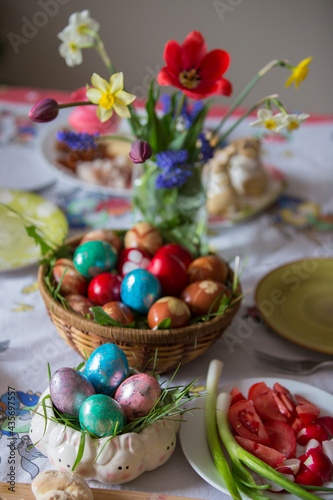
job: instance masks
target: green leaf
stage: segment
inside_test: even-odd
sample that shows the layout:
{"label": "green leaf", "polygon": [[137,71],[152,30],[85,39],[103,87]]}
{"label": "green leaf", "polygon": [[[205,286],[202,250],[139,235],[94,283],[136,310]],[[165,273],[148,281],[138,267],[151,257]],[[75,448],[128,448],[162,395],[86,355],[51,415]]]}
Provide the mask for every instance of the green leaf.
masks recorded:
{"label": "green leaf", "polygon": [[83,433],[81,433],[80,442],[77,456],[72,468],[72,470],[73,472],[81,460],[84,452],[85,442],[85,434]]}
{"label": "green leaf", "polygon": [[159,330],[166,329],[170,329],[171,327],[171,319],[169,318],[165,318],[159,323],[158,324],[156,329]]}
{"label": "green leaf", "polygon": [[38,234],[36,226],[32,225],[30,226],[25,226],[25,229],[28,235],[34,239],[36,243],[40,246],[42,255],[44,255],[53,249],[44,239],[43,237]]}

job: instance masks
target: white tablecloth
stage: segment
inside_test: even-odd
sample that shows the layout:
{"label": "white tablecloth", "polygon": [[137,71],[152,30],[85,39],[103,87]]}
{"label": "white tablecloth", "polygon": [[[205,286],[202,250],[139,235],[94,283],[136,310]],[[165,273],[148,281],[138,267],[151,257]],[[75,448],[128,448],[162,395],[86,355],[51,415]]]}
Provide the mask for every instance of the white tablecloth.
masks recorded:
{"label": "white tablecloth", "polygon": [[[9,469],[9,443],[14,441],[16,482],[30,483],[37,473],[51,468],[48,460],[33,448],[29,449],[28,429],[31,416],[29,411],[48,384],[47,361],[53,372],[64,366],[76,366],[81,358],[61,339],[49,318],[36,285],[37,269],[36,265],[26,270],[18,270],[0,274],[0,341],[9,341],[9,347],[0,354],[0,480],[6,482]],[[176,384],[185,384],[200,376],[199,383],[204,385],[209,363],[214,358],[220,358],[224,364],[222,381],[226,382],[251,377],[281,376],[281,372],[259,364],[254,358],[253,351],[256,347],[287,358],[304,358],[321,359],[329,356],[310,351],[277,335],[264,324],[248,317],[249,308],[254,305],[254,291],[259,280],[271,270],[285,263],[305,257],[333,257],[333,231],[305,232],[292,225],[283,224],[283,232],[272,223],[276,214],[267,211],[244,223],[230,228],[213,229],[210,238],[211,246],[229,261],[239,254],[242,262],[247,259],[241,282],[243,290],[247,292],[237,316],[225,334],[203,355],[191,363],[180,368],[175,380]],[[276,142],[264,140],[265,159],[285,173],[288,184],[286,194],[318,203],[322,214],[333,214],[332,180],[333,136],[333,119],[312,119],[292,135],[291,139]],[[174,453],[167,463],[155,470],[146,473],[129,483],[111,488],[170,494],[209,500],[223,500],[229,497],[211,486],[194,471],[187,461],[178,442]],[[323,370],[311,375],[290,378],[305,382],[333,394],[332,370]],[[16,392],[16,411],[15,438],[10,438],[6,429],[6,413],[7,391],[13,388]],[[56,203],[59,196],[71,191],[72,187],[65,182],[57,180],[51,187],[47,187],[39,193]],[[239,136],[254,132],[246,123],[236,131]],[[0,172],[6,164],[6,154],[0,157]],[[17,151],[28,146],[17,143]],[[8,103],[1,108],[8,109]]]}

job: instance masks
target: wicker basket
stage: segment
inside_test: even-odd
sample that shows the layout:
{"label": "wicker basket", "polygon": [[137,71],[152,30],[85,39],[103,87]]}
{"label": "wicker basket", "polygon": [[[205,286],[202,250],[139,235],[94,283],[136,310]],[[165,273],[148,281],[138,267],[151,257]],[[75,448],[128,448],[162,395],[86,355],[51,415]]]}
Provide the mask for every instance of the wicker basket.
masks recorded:
{"label": "wicker basket", "polygon": [[[143,367],[148,372],[153,369],[155,353],[157,349],[157,365],[155,365],[155,373],[164,373],[175,369],[180,364],[187,364],[202,354],[220,337],[232,321],[239,308],[240,300],[226,310],[225,314],[203,323],[180,328],[155,331],[111,326],[103,326],[92,320],[86,319],[77,314],[66,309],[51,296],[44,279],[48,271],[46,264],[40,266],[38,276],[39,289],[50,317],[62,339],[85,359],[101,344],[111,342],[122,348],[128,360],[130,367]],[[76,248],[83,235],[79,235],[65,241],[71,247]],[[230,270],[230,278],[233,272]]]}

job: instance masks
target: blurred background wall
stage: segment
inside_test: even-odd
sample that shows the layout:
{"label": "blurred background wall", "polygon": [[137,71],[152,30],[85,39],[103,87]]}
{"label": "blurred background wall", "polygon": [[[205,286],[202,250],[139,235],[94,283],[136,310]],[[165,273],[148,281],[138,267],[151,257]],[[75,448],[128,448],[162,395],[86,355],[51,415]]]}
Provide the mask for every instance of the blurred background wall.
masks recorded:
{"label": "blurred background wall", "polygon": [[[107,72],[97,54],[90,49],[84,51],[84,64],[74,68],[68,68],[58,52],[59,41],[56,35],[65,27],[71,12],[89,9],[92,16],[101,23],[100,32],[115,68],[124,72],[126,89],[140,97],[146,97],[149,78],[155,77],[163,62],[163,51],[165,43],[171,38],[181,42],[191,30],[200,30],[204,36],[209,49],[222,48],[231,54],[231,64],[226,76],[233,84],[234,96],[238,94],[261,67],[274,58],[287,59],[294,65],[309,56],[313,56],[308,77],[298,91],[291,87],[284,90],[284,84],[289,74],[286,69],[276,68],[263,78],[247,99],[245,105],[252,104],[264,96],[276,92],[290,109],[316,113],[333,114],[333,68],[332,59],[333,37],[333,0],[94,0],[0,0],[1,9],[0,28],[0,84],[9,84],[73,90],[89,82],[94,71],[105,77]],[[228,105],[228,98],[221,96],[217,102]]]}

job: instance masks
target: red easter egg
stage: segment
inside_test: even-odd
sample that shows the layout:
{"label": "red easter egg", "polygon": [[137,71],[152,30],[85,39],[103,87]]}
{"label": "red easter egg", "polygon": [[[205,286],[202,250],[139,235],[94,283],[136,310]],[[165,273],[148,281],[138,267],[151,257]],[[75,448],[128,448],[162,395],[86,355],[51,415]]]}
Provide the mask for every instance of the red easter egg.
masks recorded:
{"label": "red easter egg", "polygon": [[222,298],[224,295],[231,296],[231,292],[224,284],[208,280],[193,282],[185,288],[181,294],[180,298],[187,304],[191,312],[192,316],[201,316],[206,314],[209,312],[215,312],[217,311]]}
{"label": "red easter egg", "polygon": [[168,297],[163,297],[156,301],[151,307],[148,313],[148,326],[152,329],[158,325],[162,321],[166,319],[170,318],[171,322],[170,328],[177,328],[185,326],[189,324],[191,315],[190,309],[184,301],[178,298],[170,296],[166,296]]}
{"label": "red easter egg", "polygon": [[113,301],[120,301],[120,289],[122,278],[115,274],[108,272],[104,272],[94,277],[91,281],[88,287],[88,297],[95,305],[99,305],[101,306],[108,302]]}
{"label": "red easter egg", "polygon": [[80,241],[80,245],[88,241],[103,241],[107,242],[113,246],[118,254],[121,249],[122,245],[121,239],[112,229],[98,229],[87,232]]}
{"label": "red easter egg", "polygon": [[177,257],[178,259],[182,261],[186,268],[188,268],[188,267],[193,260],[193,257],[190,251],[185,247],[179,244],[173,243],[162,246],[157,252],[158,255],[165,254],[173,255]]}
{"label": "red easter egg", "polygon": [[188,277],[185,265],[175,256],[167,254],[163,254],[161,255],[155,255],[152,260],[148,268],[148,269],[160,282],[162,289],[162,295],[173,296],[178,296],[188,283]]}
{"label": "red easter egg", "polygon": [[219,256],[215,255],[206,255],[208,256],[203,256],[196,259],[190,264],[187,270],[189,276],[189,280],[191,283],[197,281],[207,280],[211,280],[222,283],[226,282],[228,274],[228,268],[226,263]]}
{"label": "red easter egg", "polygon": [[60,259],[56,260],[52,273],[53,278],[56,284],[58,284],[62,278],[62,282],[59,291],[61,295],[65,297],[66,295],[73,294],[85,295],[87,290],[87,281],[85,277],[76,269],[72,260],[65,258]]}
{"label": "red easter egg", "polygon": [[84,317],[88,317],[92,319],[93,318],[93,314],[89,309],[89,308],[94,306],[94,305],[87,297],[77,294],[66,295],[66,299],[69,305],[73,311]]}
{"label": "red easter egg", "polygon": [[103,310],[113,319],[123,325],[128,325],[134,322],[134,317],[129,307],[123,303],[119,301],[110,301],[102,306]]}
{"label": "red easter egg", "polygon": [[146,222],[140,222],[132,228],[126,232],[124,240],[124,244],[125,248],[138,248],[142,250],[146,251],[151,255],[155,255],[158,249],[162,246],[163,242],[162,237],[156,228],[152,225]]}
{"label": "red easter egg", "polygon": [[145,251],[138,248],[128,248],[122,250],[119,256],[117,266],[117,270],[119,274],[123,277],[130,272],[135,269],[141,268],[142,269],[147,269],[151,261],[151,258],[148,252]]}

